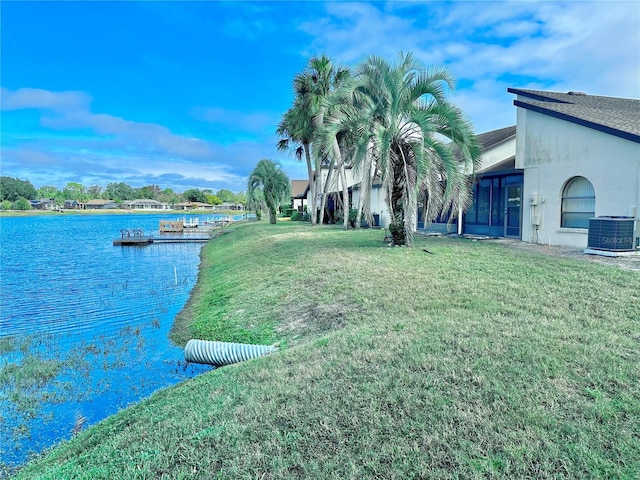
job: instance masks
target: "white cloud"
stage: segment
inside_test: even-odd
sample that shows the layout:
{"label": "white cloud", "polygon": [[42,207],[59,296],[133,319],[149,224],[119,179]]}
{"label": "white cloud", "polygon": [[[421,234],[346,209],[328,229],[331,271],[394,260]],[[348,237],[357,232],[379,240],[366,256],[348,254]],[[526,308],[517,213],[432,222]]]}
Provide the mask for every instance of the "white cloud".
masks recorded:
{"label": "white cloud", "polygon": [[[158,183],[167,174],[181,179],[179,183],[187,188],[209,188],[204,184],[218,184],[227,188],[244,189],[246,165],[238,161],[237,149],[235,155],[224,148],[204,140],[176,135],[163,125],[135,122],[106,114],[91,112],[91,98],[83,92],[55,92],[38,89],[24,88],[14,91],[2,88],[2,106],[4,121],[19,110],[32,109],[40,111],[41,135],[21,135],[3,131],[3,174],[30,178],[34,184],[55,184],[61,187],[70,181],[105,184],[111,181],[130,181],[132,186],[144,186],[140,182]],[[62,132],[56,136],[46,132]],[[86,136],[85,130],[92,133]]]}
{"label": "white cloud", "polygon": [[312,45],[316,51],[324,51],[337,60],[353,64],[372,53],[394,60],[399,51],[410,51],[426,64],[446,64],[463,85],[455,99],[471,116],[480,131],[505,126],[505,120],[516,118],[511,96],[505,92],[507,87],[524,87],[534,85],[553,90],[581,90],[594,94],[640,98],[640,5],[636,2],[547,2],[536,2],[434,2],[422,3],[400,2],[364,4],[328,3],[325,17],[304,24],[300,27],[314,38]]}
{"label": "white cloud", "polygon": [[74,91],[60,92],[54,92],[46,90],[29,88],[23,88],[13,91],[3,87],[0,90],[0,106],[2,111],[10,111],[26,109],[50,110],[59,111],[74,111],[87,109],[91,102],[91,98],[83,92]]}
{"label": "white cloud", "polygon": [[211,149],[206,141],[175,135],[167,128],[158,124],[134,122],[106,114],[93,113],[90,109],[91,98],[83,92],[55,92],[38,89],[24,88],[13,91],[2,88],[2,110],[13,111],[27,109],[34,109],[42,111],[41,124],[45,127],[62,130],[90,129],[97,135],[114,137],[123,148],[130,148],[144,152],[164,154],[174,156],[192,158],[211,158]]}
{"label": "white cloud", "polygon": [[199,106],[191,109],[191,115],[198,120],[230,127],[236,130],[240,130],[259,133],[267,129],[271,132],[275,131],[276,126],[280,119],[281,113],[276,114],[264,112],[250,112],[226,109],[215,107],[209,107]]}

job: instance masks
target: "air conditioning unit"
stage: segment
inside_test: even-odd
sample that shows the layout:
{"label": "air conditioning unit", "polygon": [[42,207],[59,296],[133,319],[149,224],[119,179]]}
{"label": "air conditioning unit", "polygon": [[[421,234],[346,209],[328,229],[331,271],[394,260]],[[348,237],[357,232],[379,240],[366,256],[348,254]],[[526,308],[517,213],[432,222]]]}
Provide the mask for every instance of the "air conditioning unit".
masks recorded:
{"label": "air conditioning unit", "polygon": [[611,216],[602,216],[589,219],[588,248],[592,249],[616,252],[629,251],[634,251],[634,232],[635,220],[633,217]]}

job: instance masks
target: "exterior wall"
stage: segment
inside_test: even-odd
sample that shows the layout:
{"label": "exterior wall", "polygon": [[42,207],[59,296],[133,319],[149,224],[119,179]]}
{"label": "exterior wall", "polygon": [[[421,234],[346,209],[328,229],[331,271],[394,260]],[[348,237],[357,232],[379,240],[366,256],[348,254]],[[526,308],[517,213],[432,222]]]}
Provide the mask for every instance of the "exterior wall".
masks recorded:
{"label": "exterior wall", "polygon": [[[522,108],[517,108],[517,121],[516,168],[524,169],[523,214],[522,241],[585,248],[587,244],[588,229],[561,228],[561,201],[563,189],[568,180],[576,176],[582,176],[590,181],[595,191],[595,216],[637,216],[640,205],[640,144],[586,127]],[[539,221],[539,227],[534,225],[534,220]]]}
{"label": "exterior wall", "polygon": [[[382,228],[388,228],[390,221],[390,217],[386,205],[384,192],[378,184],[372,187],[370,202],[371,204],[371,213],[375,215],[379,215],[379,226]],[[359,203],[360,197],[360,192],[359,188],[355,187],[353,189],[352,201],[355,209]]]}
{"label": "exterior wall", "polygon": [[493,146],[482,153],[482,161],[480,167],[480,171],[485,170],[515,155],[516,149],[516,137],[514,136],[498,144]]}
{"label": "exterior wall", "polygon": [[305,200],[307,199],[292,198],[292,208],[299,211],[303,211],[305,204]]}
{"label": "exterior wall", "polygon": [[[333,169],[327,193],[336,192],[342,192],[342,184],[339,171],[337,169]],[[357,182],[354,178],[354,168],[346,168],[345,172],[347,184],[347,188],[352,186]],[[329,170],[328,168],[322,168],[321,171],[322,178],[322,182],[323,190],[326,183]]]}

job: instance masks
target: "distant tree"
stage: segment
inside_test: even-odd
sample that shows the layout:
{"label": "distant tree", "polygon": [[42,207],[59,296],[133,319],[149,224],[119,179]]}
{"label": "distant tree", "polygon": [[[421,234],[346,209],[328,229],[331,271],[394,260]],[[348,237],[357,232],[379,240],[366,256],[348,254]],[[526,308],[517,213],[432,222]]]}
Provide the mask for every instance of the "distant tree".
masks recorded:
{"label": "distant tree", "polygon": [[12,203],[8,200],[2,200],[0,203],[0,210],[10,210],[12,205]]}
{"label": "distant tree", "polygon": [[171,188],[167,188],[158,193],[156,200],[167,203],[171,204],[178,203],[182,200],[179,194],[175,193]]}
{"label": "distant tree", "polygon": [[87,193],[89,195],[90,199],[97,199],[101,197],[102,190],[102,186],[95,184],[97,185],[93,185],[88,188]]}
{"label": "distant tree", "polygon": [[119,202],[136,199],[136,193],[134,189],[126,183],[122,182],[115,183],[109,183],[105,189],[103,194],[103,198],[113,200]]}
{"label": "distant tree", "polygon": [[23,197],[19,197],[15,202],[14,201],[11,207],[14,210],[31,210],[31,204],[29,200]]}
{"label": "distant tree", "polygon": [[247,201],[247,196],[245,192],[243,190],[235,195],[234,201],[237,205],[238,204],[246,205]]}
{"label": "distant tree", "polygon": [[53,186],[41,186],[37,191],[37,198],[41,198],[54,199],[55,203],[60,206],[64,204],[64,197],[62,192],[57,187]]}
{"label": "distant tree", "polygon": [[7,176],[2,176],[0,179],[0,200],[7,200],[14,202],[21,197],[27,199],[37,199],[37,191],[30,181],[26,180],[20,180],[20,179]]}
{"label": "distant tree", "polygon": [[282,203],[289,197],[290,187],[290,181],[279,165],[271,160],[263,159],[257,165],[250,175],[248,180],[247,189],[248,205],[257,212],[265,208],[269,213],[270,224],[275,224],[278,206]]}
{"label": "distant tree", "polygon": [[42,186],[38,189],[37,190],[37,194],[38,198],[54,198],[61,193],[56,186],[50,186],[44,185],[46,186]]}
{"label": "distant tree", "polygon": [[216,191],[216,196],[220,198],[221,199],[221,203],[224,202],[235,203],[235,200],[236,194],[227,189],[222,189],[217,192]]}
{"label": "distant tree", "polygon": [[220,198],[216,195],[215,195],[210,194],[206,195],[206,203],[213,205],[218,205],[222,203],[223,203],[222,199]]}
{"label": "distant tree", "polygon": [[139,198],[152,199],[156,199],[161,192],[159,186],[155,185],[145,186],[140,188],[136,190],[138,199]]}
{"label": "distant tree", "polygon": [[63,190],[63,195],[66,199],[70,199],[85,202],[90,199],[85,186],[79,183],[75,182],[68,182]]}
{"label": "distant tree", "polygon": [[183,196],[187,201],[192,202],[199,202],[206,203],[206,197],[205,193],[200,190],[196,189],[189,189],[189,190],[184,191]]}

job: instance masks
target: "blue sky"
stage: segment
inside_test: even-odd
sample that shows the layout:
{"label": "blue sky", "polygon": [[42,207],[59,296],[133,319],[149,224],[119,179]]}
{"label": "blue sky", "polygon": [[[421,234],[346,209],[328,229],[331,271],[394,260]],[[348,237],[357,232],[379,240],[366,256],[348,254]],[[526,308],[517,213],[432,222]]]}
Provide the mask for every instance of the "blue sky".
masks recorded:
{"label": "blue sky", "polygon": [[30,180],[35,186],[52,185],[62,189],[68,181],[101,186],[121,181],[137,187],[154,184],[180,192],[190,188],[244,190],[247,176],[262,157],[279,161],[291,179],[306,178],[306,167],[290,155],[276,150],[276,125],[293,100],[291,84],[294,75],[304,69],[309,56],[325,53],[340,64],[354,65],[371,54],[395,60],[399,51],[411,52],[427,65],[446,65],[459,81],[452,99],[470,116],[477,133],[515,124],[515,108],[508,87],[564,91],[575,90],[600,95],[640,98],[640,1],[403,2],[267,2],[1,2],[1,93],[1,174]]}

